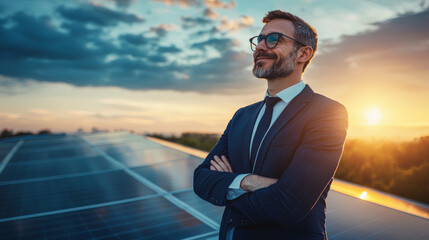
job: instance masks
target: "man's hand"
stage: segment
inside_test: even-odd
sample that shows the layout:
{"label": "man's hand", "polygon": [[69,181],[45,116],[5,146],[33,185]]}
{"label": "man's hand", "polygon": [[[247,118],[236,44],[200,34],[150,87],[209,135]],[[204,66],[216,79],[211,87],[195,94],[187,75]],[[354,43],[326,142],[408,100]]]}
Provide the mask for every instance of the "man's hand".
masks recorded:
{"label": "man's hand", "polygon": [[[242,190],[253,192],[261,188],[264,188],[269,186],[277,182],[278,180],[279,179],[265,177],[253,174],[252,174],[245,177],[244,178],[241,182],[240,186]],[[210,161],[211,164],[210,169],[214,171],[227,172],[233,172],[231,166],[227,157],[223,155],[220,157],[216,155],[215,155],[213,160]]]}
{"label": "man's hand", "polygon": [[215,155],[213,160],[210,161],[211,164],[210,169],[216,171],[225,172],[229,172],[233,173],[232,168],[226,156],[222,155],[223,156],[219,157],[216,155]]}
{"label": "man's hand", "polygon": [[240,186],[243,190],[253,192],[261,188],[264,188],[269,186],[277,182],[278,180],[279,179],[265,177],[257,175],[252,174],[243,178],[243,180],[241,182]]}

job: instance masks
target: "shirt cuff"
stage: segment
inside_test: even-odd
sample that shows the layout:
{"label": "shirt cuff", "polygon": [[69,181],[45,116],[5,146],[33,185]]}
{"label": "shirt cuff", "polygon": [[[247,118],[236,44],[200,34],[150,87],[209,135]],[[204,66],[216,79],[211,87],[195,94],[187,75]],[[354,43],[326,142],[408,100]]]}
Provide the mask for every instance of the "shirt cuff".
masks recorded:
{"label": "shirt cuff", "polygon": [[232,200],[239,197],[240,196],[247,193],[248,192],[240,188],[241,181],[247,176],[251,174],[249,173],[247,174],[241,174],[236,177],[229,186],[228,189],[226,198],[228,199],[226,200]]}

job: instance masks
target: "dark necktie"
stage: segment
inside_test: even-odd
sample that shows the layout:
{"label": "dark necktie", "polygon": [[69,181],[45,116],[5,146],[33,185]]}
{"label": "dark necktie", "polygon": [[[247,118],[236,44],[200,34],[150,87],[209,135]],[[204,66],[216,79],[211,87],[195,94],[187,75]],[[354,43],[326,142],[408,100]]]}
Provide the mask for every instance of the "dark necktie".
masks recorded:
{"label": "dark necktie", "polygon": [[270,125],[272,117],[273,109],[274,105],[279,101],[281,100],[280,98],[276,97],[266,97],[265,100],[265,111],[258,125],[255,135],[253,139],[251,153],[250,163],[252,168],[255,161],[256,155],[257,153],[262,140]]}

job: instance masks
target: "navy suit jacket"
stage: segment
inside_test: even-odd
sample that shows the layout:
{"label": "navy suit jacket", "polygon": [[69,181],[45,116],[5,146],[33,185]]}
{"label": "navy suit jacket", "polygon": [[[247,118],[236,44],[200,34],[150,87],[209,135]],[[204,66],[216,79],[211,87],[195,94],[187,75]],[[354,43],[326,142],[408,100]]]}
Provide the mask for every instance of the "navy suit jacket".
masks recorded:
{"label": "navy suit jacket", "polygon": [[[327,239],[325,224],[326,198],[341,156],[348,124],[346,108],[339,103],[312,91],[307,84],[304,89],[290,102],[269,130],[261,146],[256,162],[254,174],[267,177],[280,179],[275,184],[241,196],[236,199],[230,201],[225,198],[229,186],[236,176],[243,173],[251,173],[251,167],[249,163],[249,151],[251,136],[256,119],[260,110],[263,105],[262,101],[240,109],[234,115],[220,139],[204,161],[194,172],[194,191],[201,198],[215,205],[226,206],[223,216],[219,236],[220,240],[225,238],[228,224],[235,226],[234,239]],[[234,173],[210,171],[210,161],[214,155],[224,155],[228,157]]]}

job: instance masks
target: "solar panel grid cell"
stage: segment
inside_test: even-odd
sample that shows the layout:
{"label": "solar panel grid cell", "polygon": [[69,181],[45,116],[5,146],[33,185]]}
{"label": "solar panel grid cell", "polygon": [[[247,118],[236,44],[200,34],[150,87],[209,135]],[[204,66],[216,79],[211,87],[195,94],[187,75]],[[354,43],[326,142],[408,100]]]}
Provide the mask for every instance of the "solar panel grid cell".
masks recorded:
{"label": "solar panel grid cell", "polygon": [[28,143],[30,142],[25,141],[25,143],[20,150],[20,153],[33,153],[51,151],[58,151],[70,149],[78,149],[83,147],[87,147],[84,143],[80,142],[79,139],[74,138],[71,140],[66,142],[58,141],[50,141],[49,144],[43,144],[42,146],[33,144]]}
{"label": "solar panel grid cell", "polygon": [[34,162],[35,161],[17,162],[10,162],[0,176],[0,182],[6,181],[28,179],[48,177],[84,173],[93,172],[97,172],[101,170],[118,169],[99,155],[92,157],[79,157],[60,159],[47,159]]}
{"label": "solar panel grid cell", "polygon": [[0,151],[7,151],[13,148],[13,147],[16,143],[18,141],[12,142],[8,142],[0,141]]}
{"label": "solar panel grid cell", "polygon": [[196,210],[209,217],[214,221],[217,222],[221,222],[222,214],[223,216],[224,207],[215,206],[207,202],[203,201],[197,196],[195,194],[191,188],[190,190],[178,193],[175,193],[174,196],[187,203],[194,207]]}
{"label": "solar panel grid cell", "polygon": [[29,148],[37,148],[42,149],[49,148],[53,146],[58,147],[65,145],[70,145],[76,143],[79,139],[72,135],[68,136],[67,135],[53,136],[48,136],[50,135],[42,137],[34,136],[30,138],[24,139],[25,143],[23,146],[23,150],[25,150]]}
{"label": "solar panel grid cell", "polygon": [[37,161],[49,159],[63,158],[72,157],[93,156],[97,155],[95,151],[87,146],[81,145],[83,146],[75,146],[71,148],[55,150],[40,150],[32,151],[28,149],[24,152],[19,151],[15,155],[11,161],[15,162],[32,161]]}
{"label": "solar panel grid cell", "polygon": [[0,195],[0,218],[5,218],[70,208],[106,202],[153,194],[155,193],[122,171],[118,170],[113,172],[53,180],[41,181],[9,185],[0,185],[0,192],[5,194]]}
{"label": "solar panel grid cell", "polygon": [[146,149],[138,151],[126,151],[113,147],[102,150],[107,154],[127,166],[132,167],[147,165],[157,164],[158,163],[171,161],[183,159],[189,159],[190,155],[183,153],[178,152],[174,149],[162,148],[156,148]]}
{"label": "solar panel grid cell", "polygon": [[6,156],[12,149],[16,143],[1,143],[0,141],[0,164]]}
{"label": "solar panel grid cell", "polygon": [[95,145],[101,149],[104,150],[115,148],[121,149],[123,151],[138,151],[148,149],[158,148],[162,148],[164,147],[160,145],[152,142],[152,144],[145,141],[138,140],[140,141],[126,141],[118,143],[113,143],[109,142],[107,143],[101,142],[103,143],[93,144]]}
{"label": "solar panel grid cell", "polygon": [[165,162],[142,167],[132,168],[134,171],[148,179],[167,191],[171,191],[192,188],[193,184],[193,170],[199,165],[200,161],[194,158],[187,158],[189,159],[170,161]]}
{"label": "solar panel grid cell", "polygon": [[14,147],[11,147],[11,148],[2,152],[0,152],[0,164],[2,164],[2,163],[5,159],[9,153],[12,149]]}

